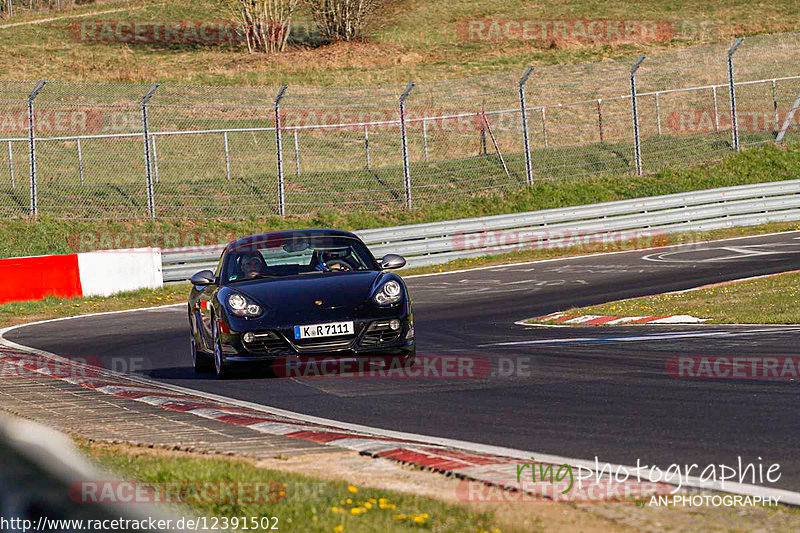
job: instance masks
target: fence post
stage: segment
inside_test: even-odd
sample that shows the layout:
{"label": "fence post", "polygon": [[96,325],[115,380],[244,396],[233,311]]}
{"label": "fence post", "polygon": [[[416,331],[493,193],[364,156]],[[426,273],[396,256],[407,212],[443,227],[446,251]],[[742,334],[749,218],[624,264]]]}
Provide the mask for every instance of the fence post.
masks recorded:
{"label": "fence post", "polygon": [[733,55],[744,40],[744,37],[739,37],[728,51],[728,72],[730,97],[733,146],[736,152],[740,151],[739,137],[738,132],[738,119],[737,115],[734,76],[733,61]]}
{"label": "fence post", "polygon": [[14,172],[13,153],[12,142],[8,140],[8,149],[9,163],[10,179],[11,189],[15,188],[15,176]]}
{"label": "fence post", "polygon": [[156,213],[155,208],[153,184],[151,172],[149,128],[148,119],[147,105],[152,96],[161,83],[154,83],[143,97],[141,103],[142,121],[144,145],[144,151],[146,178],[148,209],[151,217],[155,218]]}
{"label": "fence post", "polygon": [[30,208],[31,214],[34,218],[38,213],[38,205],[36,173],[36,147],[35,128],[34,105],[34,100],[47,82],[46,80],[40,80],[28,98],[29,139],[30,173]]}
{"label": "fence post", "polygon": [[716,84],[712,88],[713,101],[714,113],[715,128],[715,132],[718,132],[720,125],[719,120],[718,105],[718,101],[716,89]]}
{"label": "fence post", "polygon": [[296,176],[300,176],[300,167],[299,146],[298,131],[295,127],[293,134],[294,138],[295,160],[296,172]]}
{"label": "fence post", "polygon": [[662,128],[660,110],[659,94],[657,91],[655,94],[655,102],[657,117],[657,132],[660,137],[662,134]]}
{"label": "fence post", "polygon": [[366,170],[371,170],[371,161],[369,143],[369,134],[368,125],[364,125],[364,140],[365,150],[366,166]]}
{"label": "fence post", "polygon": [[544,145],[545,148],[548,148],[547,126],[546,111],[546,107],[542,105],[541,109],[542,123],[542,129]]}
{"label": "fence post", "polygon": [[225,162],[226,170],[226,181],[230,181],[231,174],[230,173],[230,156],[228,136],[227,130],[223,135],[224,139]]}
{"label": "fence post", "polygon": [[636,74],[643,61],[647,58],[643,54],[633,66],[630,72],[630,81],[632,108],[632,113],[634,140],[636,171],[637,176],[642,176],[642,165],[639,127],[637,101],[636,88]]}
{"label": "fence post", "polygon": [[79,137],[77,140],[77,151],[79,167],[79,177],[81,186],[85,185],[84,184],[84,166],[82,148],[81,140]]}
{"label": "fence post", "polygon": [[774,78],[772,81],[772,91],[773,105],[775,116],[775,125],[776,131],[780,127],[780,123],[778,109],[778,105],[776,87],[776,81]]}
{"label": "fence post", "polygon": [[788,129],[791,125],[798,108],[800,108],[800,95],[799,93],[785,119],[783,124],[780,129],[776,137],[775,142],[776,144],[781,143]]}
{"label": "fence post", "polygon": [[602,110],[601,105],[602,99],[597,99],[597,105],[598,125],[599,131],[600,143],[604,143],[603,123],[602,116]]}
{"label": "fence post", "polygon": [[415,85],[415,82],[409,82],[405,90],[402,94],[399,101],[399,106],[401,127],[402,143],[403,166],[404,178],[405,200],[406,208],[410,210],[412,206],[411,185],[409,167],[406,123],[405,122],[405,101]]}
{"label": "fence post", "polygon": [[532,184],[532,167],[527,118],[526,101],[525,86],[533,70],[532,66],[528,67],[518,82],[520,107],[522,121],[524,148],[526,160],[526,179],[529,186]]}
{"label": "fence post", "polygon": [[423,149],[424,161],[428,161],[428,147],[427,126],[427,122],[424,117],[422,121],[423,127]]}
{"label": "fence post", "polygon": [[276,130],[276,143],[277,163],[278,177],[279,199],[279,216],[285,216],[285,191],[282,158],[281,133],[280,108],[280,103],[288,87],[287,85],[282,85],[274,101],[275,126]]}
{"label": "fence post", "polygon": [[157,142],[157,138],[154,134],[151,139],[152,151],[153,175],[154,183],[159,184],[159,166],[158,157]]}
{"label": "fence post", "polygon": [[12,0],[8,0],[7,2],[8,10],[9,17],[13,17],[13,2]]}

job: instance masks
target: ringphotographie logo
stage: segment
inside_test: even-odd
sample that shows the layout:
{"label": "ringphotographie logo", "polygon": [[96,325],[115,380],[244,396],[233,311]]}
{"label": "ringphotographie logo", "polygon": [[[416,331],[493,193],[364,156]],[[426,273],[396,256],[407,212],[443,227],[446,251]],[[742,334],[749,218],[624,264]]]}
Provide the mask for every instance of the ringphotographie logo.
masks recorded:
{"label": "ringphotographie logo", "polygon": [[458,23],[456,31],[459,38],[463,41],[494,42],[504,41],[606,43],[639,42],[661,42],[670,40],[674,33],[672,21],[664,20],[627,19],[510,19],[490,18],[486,19],[463,20]]}

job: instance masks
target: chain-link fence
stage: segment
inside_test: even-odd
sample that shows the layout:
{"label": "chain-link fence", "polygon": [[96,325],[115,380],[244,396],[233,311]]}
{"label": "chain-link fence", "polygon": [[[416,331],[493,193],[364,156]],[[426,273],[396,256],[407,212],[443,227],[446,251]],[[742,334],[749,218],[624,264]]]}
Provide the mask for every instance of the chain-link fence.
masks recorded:
{"label": "chain-link fence", "polygon": [[0,177],[0,217],[42,215],[54,218],[241,218],[277,214],[303,214],[340,209],[374,211],[397,210],[522,187],[543,180],[559,180],[603,174],[642,174],[716,160],[738,149],[797,137],[800,126],[800,58],[797,54],[800,32],[748,38],[736,49],[725,43],[646,57],[633,72],[637,58],[581,65],[538,67],[529,71],[429,83],[357,88],[315,87],[202,87],[165,84],[70,84],[44,81],[0,82]]}

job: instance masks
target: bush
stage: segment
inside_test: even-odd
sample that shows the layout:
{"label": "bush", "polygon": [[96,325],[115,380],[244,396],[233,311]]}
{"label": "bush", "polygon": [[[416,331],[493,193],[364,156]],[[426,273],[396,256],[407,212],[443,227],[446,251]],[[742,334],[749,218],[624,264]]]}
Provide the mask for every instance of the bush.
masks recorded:
{"label": "bush", "polygon": [[306,4],[320,32],[328,38],[334,40],[350,41],[361,37],[369,18],[381,4],[381,0],[306,0]]}

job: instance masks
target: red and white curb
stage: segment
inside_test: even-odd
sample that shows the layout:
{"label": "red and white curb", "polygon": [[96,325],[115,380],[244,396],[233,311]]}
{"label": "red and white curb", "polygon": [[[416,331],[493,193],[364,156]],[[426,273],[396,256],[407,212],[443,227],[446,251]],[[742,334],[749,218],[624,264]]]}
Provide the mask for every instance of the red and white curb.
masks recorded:
{"label": "red and white curb", "polygon": [[[465,480],[456,490],[459,498],[470,501],[519,501],[530,501],[530,497],[563,501],[605,501],[623,498],[648,498],[652,495],[666,495],[676,490],[677,481],[654,482],[629,478],[623,481],[610,480],[606,477],[585,479],[579,491],[577,483],[565,496],[551,484],[517,482],[519,466],[530,461],[552,466],[555,472],[562,464],[593,473],[600,467],[618,471],[636,472],[633,466],[592,461],[444,438],[382,429],[311,416],[157,382],[141,376],[120,373],[79,362],[48,352],[20,345],[3,338],[3,334],[14,328],[0,329],[0,379],[36,375],[51,379],[57,379],[110,396],[141,402],[161,409],[190,414],[222,423],[246,427],[257,432],[351,450],[367,456],[387,459],[428,469]],[[724,487],[717,481],[702,481],[693,477],[683,477],[681,491],[712,491],[770,498],[781,503],[800,506],[800,493],[741,483],[727,483]],[[488,494],[477,490],[470,481],[499,489]],[[112,314],[147,310],[138,309],[98,314]],[[504,494],[520,494],[519,498],[498,495],[498,491]],[[77,317],[53,320],[69,320]]]}
{"label": "red and white curb", "polygon": [[698,324],[710,320],[689,315],[658,315],[636,316],[590,315],[571,314],[560,312],[537,317],[517,323],[522,325],[551,324],[577,325],[588,326],[611,325],[669,324]]}

